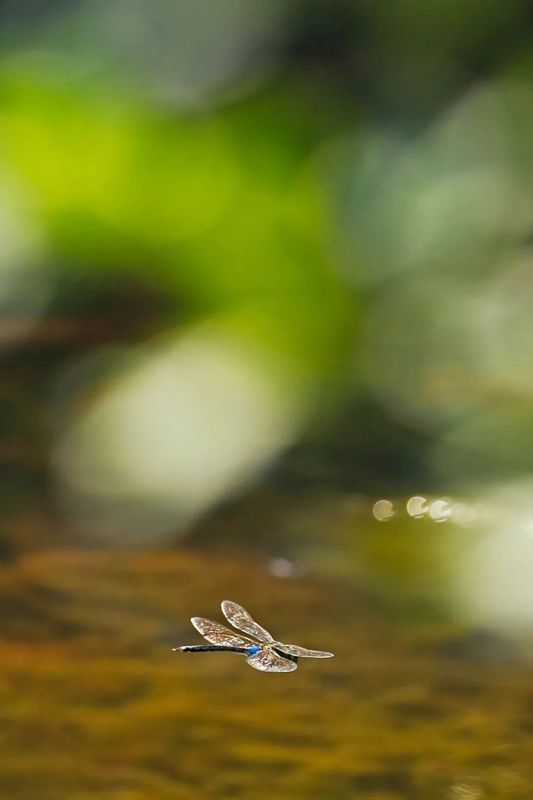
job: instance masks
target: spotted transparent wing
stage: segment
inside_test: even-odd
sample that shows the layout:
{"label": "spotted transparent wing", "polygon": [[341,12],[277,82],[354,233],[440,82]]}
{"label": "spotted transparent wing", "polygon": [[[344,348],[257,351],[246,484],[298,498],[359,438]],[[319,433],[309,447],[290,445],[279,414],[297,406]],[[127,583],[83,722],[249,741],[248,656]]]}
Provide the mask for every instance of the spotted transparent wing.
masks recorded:
{"label": "spotted transparent wing", "polygon": [[269,632],[253,620],[249,613],[244,608],[233,601],[226,600],[221,603],[222,611],[227,620],[235,627],[255,637],[261,641],[267,643],[274,641],[273,638]]}
{"label": "spotted transparent wing", "polygon": [[289,660],[279,656],[270,650],[262,650],[256,654],[247,658],[246,662],[255,669],[268,672],[290,672],[297,669],[297,664]]}
{"label": "spotted transparent wing", "polygon": [[281,651],[290,655],[298,657],[319,658],[329,658],[334,656],[332,652],[312,650],[289,644],[277,643],[276,648]]}
{"label": "spotted transparent wing", "polygon": [[213,644],[235,647],[242,647],[246,648],[258,644],[247,637],[235,633],[220,623],[201,617],[192,617],[191,622],[198,632],[202,634],[206,640]]}

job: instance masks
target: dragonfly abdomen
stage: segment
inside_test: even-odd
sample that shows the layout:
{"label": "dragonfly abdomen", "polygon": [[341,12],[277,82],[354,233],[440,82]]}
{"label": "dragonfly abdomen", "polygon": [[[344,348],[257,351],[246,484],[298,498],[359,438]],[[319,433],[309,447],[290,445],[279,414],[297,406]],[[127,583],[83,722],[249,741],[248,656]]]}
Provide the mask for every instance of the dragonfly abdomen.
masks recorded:
{"label": "dragonfly abdomen", "polygon": [[191,646],[182,646],[173,648],[174,651],[189,652],[202,652],[215,651],[232,652],[242,654],[248,654],[251,648],[245,648],[220,645],[193,645]]}

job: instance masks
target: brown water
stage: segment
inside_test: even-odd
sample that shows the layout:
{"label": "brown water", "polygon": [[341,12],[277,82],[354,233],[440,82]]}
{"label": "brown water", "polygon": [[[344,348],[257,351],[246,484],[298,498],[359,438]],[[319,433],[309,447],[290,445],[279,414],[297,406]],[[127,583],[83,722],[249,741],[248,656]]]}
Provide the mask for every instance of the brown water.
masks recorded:
{"label": "brown water", "polygon": [[[533,797],[533,684],[528,667],[487,634],[457,629],[448,623],[412,624],[385,610],[378,611],[350,580],[307,575],[284,580],[271,574],[263,557],[187,550],[176,553],[123,555],[88,552],[59,552],[22,557],[1,572],[0,761],[0,796],[17,800],[186,800],[215,798],[357,800],[465,800]],[[187,620],[193,613],[221,619],[219,604],[225,597],[241,602],[280,639],[335,651],[335,659],[303,662],[292,674],[264,674],[249,668],[241,656],[230,654],[173,655],[171,646],[201,641]]]}

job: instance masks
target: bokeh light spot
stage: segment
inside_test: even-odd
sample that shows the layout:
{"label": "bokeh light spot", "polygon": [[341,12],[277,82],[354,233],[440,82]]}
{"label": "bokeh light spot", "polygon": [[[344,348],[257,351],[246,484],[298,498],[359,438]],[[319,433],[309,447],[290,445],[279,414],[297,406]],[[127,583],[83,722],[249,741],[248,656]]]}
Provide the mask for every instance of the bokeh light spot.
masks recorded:
{"label": "bokeh light spot", "polygon": [[373,507],[372,512],[376,520],[383,522],[387,521],[395,514],[394,505],[390,500],[386,499],[380,499],[374,503]]}

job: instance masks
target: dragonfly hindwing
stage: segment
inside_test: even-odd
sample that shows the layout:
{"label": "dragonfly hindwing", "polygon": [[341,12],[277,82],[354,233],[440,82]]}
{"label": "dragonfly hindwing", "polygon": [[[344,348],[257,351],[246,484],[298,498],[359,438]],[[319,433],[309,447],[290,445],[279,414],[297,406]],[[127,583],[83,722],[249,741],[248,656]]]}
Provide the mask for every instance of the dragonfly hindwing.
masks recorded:
{"label": "dragonfly hindwing", "polygon": [[268,672],[289,672],[297,669],[297,664],[276,654],[268,649],[262,649],[260,652],[245,659],[249,665],[258,670]]}

